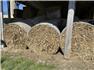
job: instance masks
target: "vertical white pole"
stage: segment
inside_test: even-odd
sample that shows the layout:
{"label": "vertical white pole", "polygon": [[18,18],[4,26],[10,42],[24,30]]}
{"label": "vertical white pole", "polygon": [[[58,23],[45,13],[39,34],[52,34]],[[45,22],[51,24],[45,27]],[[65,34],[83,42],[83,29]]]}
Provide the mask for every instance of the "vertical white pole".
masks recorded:
{"label": "vertical white pole", "polygon": [[15,1],[15,0],[10,0],[10,17],[13,18],[15,17],[13,17],[15,6],[16,8]]}
{"label": "vertical white pole", "polygon": [[66,34],[65,43],[64,52],[64,56],[65,58],[69,58],[70,56],[71,48],[72,36],[72,32],[73,24],[74,16],[75,4],[75,0],[69,0],[68,13],[67,17],[67,21]]}
{"label": "vertical white pole", "polygon": [[3,23],[2,10],[2,1],[0,1],[0,48],[3,48],[3,45],[1,44],[1,40],[3,40]]}

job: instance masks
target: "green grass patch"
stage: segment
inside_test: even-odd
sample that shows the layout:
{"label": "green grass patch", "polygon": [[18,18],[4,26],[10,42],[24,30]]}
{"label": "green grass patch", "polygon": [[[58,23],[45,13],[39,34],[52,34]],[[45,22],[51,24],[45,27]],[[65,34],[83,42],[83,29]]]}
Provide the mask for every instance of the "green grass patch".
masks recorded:
{"label": "green grass patch", "polygon": [[3,55],[2,54],[1,60],[1,64],[2,70],[55,70],[55,66],[51,65],[44,64],[40,63],[41,64],[36,63],[29,59],[23,58],[25,57],[17,56]]}

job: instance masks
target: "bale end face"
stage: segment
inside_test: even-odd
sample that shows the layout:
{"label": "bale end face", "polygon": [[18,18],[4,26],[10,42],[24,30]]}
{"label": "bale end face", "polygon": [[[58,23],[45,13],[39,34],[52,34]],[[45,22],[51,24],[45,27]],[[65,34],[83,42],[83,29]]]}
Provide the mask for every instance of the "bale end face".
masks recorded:
{"label": "bale end face", "polygon": [[59,41],[60,37],[59,39],[60,35],[59,37],[60,33],[58,33],[58,32],[53,26],[55,25],[49,25],[49,23],[47,24],[42,23],[44,24],[38,24],[32,27],[31,31],[29,33],[29,38],[30,42],[29,43],[29,47],[35,52],[39,54],[45,53],[49,54],[53,54],[54,53],[58,50],[59,45]]}
{"label": "bale end face", "polygon": [[[89,54],[92,58],[94,54],[94,25],[88,24],[90,23],[80,22],[76,22],[75,24],[74,22],[73,30],[72,43],[71,47],[72,45],[71,51],[72,49],[72,54],[75,54],[73,55],[77,54],[77,56],[86,57],[87,57]],[[63,49],[64,47],[65,37],[66,27],[64,31],[62,31],[60,38],[60,45]]]}
{"label": "bale end face", "polygon": [[4,39],[6,43],[9,48],[17,48],[17,49],[21,48],[21,49],[26,47],[26,32],[19,26],[15,24],[7,24],[5,25],[4,26]]}

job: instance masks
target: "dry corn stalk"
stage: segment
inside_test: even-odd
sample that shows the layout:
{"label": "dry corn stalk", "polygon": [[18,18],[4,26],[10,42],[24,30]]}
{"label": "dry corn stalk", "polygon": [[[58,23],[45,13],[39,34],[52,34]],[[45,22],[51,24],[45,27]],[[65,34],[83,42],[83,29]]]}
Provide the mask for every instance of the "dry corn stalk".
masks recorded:
{"label": "dry corn stalk", "polygon": [[[85,59],[93,59],[94,61],[94,25],[88,24],[90,23],[82,22],[75,22],[73,28],[72,44],[72,53],[76,54],[76,53]],[[66,27],[62,32],[60,38],[60,45],[63,49],[64,47],[65,35]]]}
{"label": "dry corn stalk", "polygon": [[58,50],[60,37],[60,32],[57,27],[56,27],[53,25],[49,23],[41,23],[37,24],[31,28],[30,32],[29,33],[29,43],[28,41],[30,49],[31,49],[36,53],[44,55],[42,53],[52,54],[56,52]]}
{"label": "dry corn stalk", "polygon": [[31,29],[31,26],[26,23],[22,22],[13,22],[15,23],[11,23],[9,24],[14,24],[20,26],[26,33],[27,31],[27,35],[28,33]]}
{"label": "dry corn stalk", "polygon": [[19,49],[20,48],[24,49],[28,46],[26,45],[27,37],[27,32],[21,27],[17,24],[9,23],[10,24],[5,24],[4,27],[4,39],[6,43],[9,48],[15,48]]}

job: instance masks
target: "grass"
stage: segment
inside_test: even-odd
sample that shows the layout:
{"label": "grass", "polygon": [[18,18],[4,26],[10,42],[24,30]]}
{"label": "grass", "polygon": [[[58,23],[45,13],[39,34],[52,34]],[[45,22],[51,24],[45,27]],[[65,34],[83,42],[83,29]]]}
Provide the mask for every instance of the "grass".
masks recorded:
{"label": "grass", "polygon": [[2,55],[1,60],[1,64],[2,70],[55,70],[55,66],[51,65],[44,64],[40,63],[33,62],[32,60],[24,58],[25,57],[18,56],[4,55]]}

